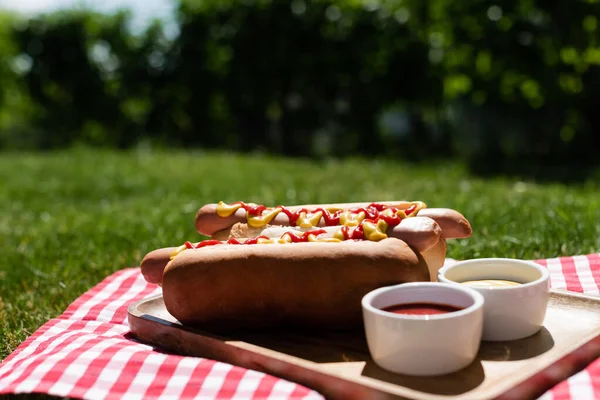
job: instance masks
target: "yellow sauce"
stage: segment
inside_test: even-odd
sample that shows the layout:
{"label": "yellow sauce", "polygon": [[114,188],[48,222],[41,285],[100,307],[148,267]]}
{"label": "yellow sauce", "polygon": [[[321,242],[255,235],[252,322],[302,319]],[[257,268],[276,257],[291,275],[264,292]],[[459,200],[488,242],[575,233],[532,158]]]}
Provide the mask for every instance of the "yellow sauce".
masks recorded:
{"label": "yellow sauce", "polygon": [[484,280],[476,280],[461,282],[463,284],[468,285],[474,287],[504,287],[517,286],[523,284],[515,281],[506,280],[492,279],[486,279]]}
{"label": "yellow sauce", "polygon": [[241,209],[241,204],[236,204],[230,205],[225,203],[221,201],[222,202],[219,202],[216,208],[216,211],[219,216],[224,218],[233,215],[240,207]]}
{"label": "yellow sauce", "polygon": [[388,224],[383,220],[379,220],[376,225],[370,222],[363,223],[363,232],[366,239],[372,241],[379,241],[387,238],[387,234],[383,232],[387,232]]}
{"label": "yellow sauce", "polygon": [[353,214],[349,209],[348,211],[342,212],[340,216],[340,225],[349,226],[358,226],[364,219],[366,215],[363,211],[357,214]]}
{"label": "yellow sauce", "polygon": [[321,219],[323,215],[324,214],[320,211],[317,212],[313,214],[315,215],[308,216],[305,212],[300,213],[300,217],[298,219],[295,225],[304,228],[311,228],[317,226]]}
{"label": "yellow sauce", "polygon": [[[182,252],[186,250],[187,249],[185,245],[181,245],[170,254],[170,258],[171,260],[173,259]],[[197,245],[196,243],[195,245]]]}
{"label": "yellow sauce", "polygon": [[247,217],[248,225],[254,228],[259,228],[263,227],[268,224],[281,212],[281,208],[275,208],[265,213],[260,216],[252,216],[248,215]]}

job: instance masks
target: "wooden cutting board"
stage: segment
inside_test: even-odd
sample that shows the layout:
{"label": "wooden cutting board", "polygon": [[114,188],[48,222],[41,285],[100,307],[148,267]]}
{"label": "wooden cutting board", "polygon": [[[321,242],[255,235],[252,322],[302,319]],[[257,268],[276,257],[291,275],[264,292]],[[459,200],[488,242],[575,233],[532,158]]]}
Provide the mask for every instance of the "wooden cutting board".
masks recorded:
{"label": "wooden cutting board", "polygon": [[292,381],[313,389],[332,399],[383,399],[394,398],[417,399],[475,399],[480,400],[500,398],[528,399],[538,397],[557,383],[567,378],[600,356],[600,298],[552,290],[544,326],[540,332],[528,338],[507,342],[482,342],[478,357],[471,365],[460,371],[439,377],[412,377],[390,373],[376,366],[370,357],[363,332],[280,332],[240,333],[226,337],[184,326],[169,314],[160,295],[145,299],[130,305],[128,315],[132,336],[138,340],[177,354],[207,358],[263,372]]}

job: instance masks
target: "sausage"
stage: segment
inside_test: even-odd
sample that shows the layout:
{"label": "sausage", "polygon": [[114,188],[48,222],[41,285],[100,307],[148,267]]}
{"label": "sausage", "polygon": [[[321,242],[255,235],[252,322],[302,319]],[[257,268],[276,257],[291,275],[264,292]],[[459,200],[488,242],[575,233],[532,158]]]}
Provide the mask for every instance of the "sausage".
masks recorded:
{"label": "sausage", "polygon": [[[432,219],[441,227],[442,235],[446,238],[463,238],[470,237],[472,233],[472,229],[468,220],[460,212],[447,208],[425,208],[418,211],[417,216],[428,217]],[[218,231],[221,235],[237,223],[246,223],[246,212],[242,207],[229,217],[221,217],[216,214],[217,204],[206,204],[198,210],[195,219],[195,228],[200,233],[209,236],[215,235]],[[291,206],[285,207],[291,210],[299,208],[324,207],[341,207],[346,208],[367,207],[370,203],[341,203],[339,204],[315,205]],[[289,226],[289,218],[284,213],[280,213],[270,222],[270,225]],[[404,209],[412,204],[409,202],[379,202],[379,204],[386,204]],[[399,226],[406,221],[418,217],[411,217],[402,222]],[[322,219],[318,225],[323,227],[324,223]]]}
{"label": "sausage", "polygon": [[[195,227],[198,232],[205,235],[210,236],[216,232],[230,227],[234,224],[240,222],[246,222],[246,212],[243,208],[238,209],[235,213],[228,217],[223,218],[217,215],[217,204],[207,204],[200,208],[197,213],[195,219]],[[299,208],[332,207],[343,208],[350,208],[365,207],[372,203],[340,203],[338,204],[305,205],[287,206],[285,207],[292,211]],[[290,226],[289,219],[284,213],[280,213],[271,221],[271,225],[275,225]],[[403,201],[399,202],[384,202],[387,204],[402,208],[407,208],[413,203]],[[322,219],[319,226],[323,225]]]}
{"label": "sausage", "polygon": [[472,228],[468,220],[459,212],[448,208],[424,208],[418,212],[418,216],[431,218],[437,222],[441,228],[443,237],[448,238],[469,238],[472,234]]}
{"label": "sausage", "polygon": [[[425,251],[437,243],[442,232],[441,227],[433,219],[424,217],[412,217],[404,220],[399,224],[394,227],[390,227],[386,233],[390,237],[394,237],[402,240],[419,252]],[[250,227],[246,224],[237,223],[230,228],[216,232],[210,239],[225,241],[231,237],[236,238],[243,238],[256,237],[273,228],[269,226],[262,228],[254,228]],[[330,231],[340,229],[338,226],[324,228]],[[275,236],[280,236],[285,232],[279,228],[279,233]],[[267,234],[271,238],[273,235]]]}
{"label": "sausage", "polygon": [[412,217],[404,219],[401,223],[390,229],[386,233],[389,237],[393,237],[402,240],[419,252],[424,251],[430,248],[438,242],[442,231],[441,227],[433,219],[424,217]]}
{"label": "sausage", "polygon": [[171,315],[184,324],[219,333],[228,333],[237,330],[275,329],[285,326],[291,327],[335,330],[358,328],[362,324],[361,299],[368,292],[379,287],[409,282],[430,280],[430,272],[424,258],[399,239],[389,238],[377,242],[365,241],[330,243],[298,243],[283,245],[251,245],[247,246],[223,245],[184,251],[172,260],[165,269],[162,283],[165,306]]}
{"label": "sausage", "polygon": [[159,284],[162,282],[163,272],[165,267],[170,260],[170,256],[178,247],[169,247],[155,250],[148,253],[140,263],[141,272],[145,279],[150,283]]}

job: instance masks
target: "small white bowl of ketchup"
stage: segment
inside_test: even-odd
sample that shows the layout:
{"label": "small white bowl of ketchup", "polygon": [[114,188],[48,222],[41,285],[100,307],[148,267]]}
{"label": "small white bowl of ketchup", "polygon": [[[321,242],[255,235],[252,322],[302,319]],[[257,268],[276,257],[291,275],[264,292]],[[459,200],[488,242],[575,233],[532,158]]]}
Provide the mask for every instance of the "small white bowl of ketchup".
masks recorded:
{"label": "small white bowl of ketchup", "polygon": [[478,292],[468,287],[445,283],[415,282],[375,289],[363,297],[362,302],[363,317],[367,342],[372,359],[380,367],[394,373],[417,376],[431,376],[447,374],[461,369],[472,363],[478,352],[482,335],[484,298]]}
{"label": "small white bowl of ketchup", "polygon": [[521,339],[535,334],[542,328],[546,313],[549,296],[549,273],[547,269],[531,261],[505,258],[482,258],[463,261],[441,268],[438,273],[438,281],[443,282],[457,284],[470,287],[482,294],[485,300],[484,311],[484,327],[482,340],[489,341],[505,341]]}

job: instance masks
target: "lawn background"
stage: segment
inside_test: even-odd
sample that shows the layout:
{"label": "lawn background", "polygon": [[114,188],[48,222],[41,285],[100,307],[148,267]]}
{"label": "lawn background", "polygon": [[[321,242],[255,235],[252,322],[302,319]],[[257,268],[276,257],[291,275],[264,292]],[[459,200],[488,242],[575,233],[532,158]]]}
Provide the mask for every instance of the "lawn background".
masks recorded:
{"label": "lawn background", "polygon": [[533,259],[600,252],[600,177],[575,185],[556,183],[537,184],[513,178],[480,179],[472,176],[458,163],[415,165],[373,160],[315,161],[201,152],[132,150],[127,152],[71,150],[51,153],[0,153],[0,361],[48,319],[59,315],[72,301],[112,272],[137,265],[146,253],[156,248],[181,244],[184,240],[201,240],[192,225],[195,213],[204,203],[243,200],[271,205],[400,199],[425,201],[429,207],[448,207],[458,209],[471,221],[474,231],[473,238],[450,241],[447,256],[458,259],[481,257],[513,257]]}

